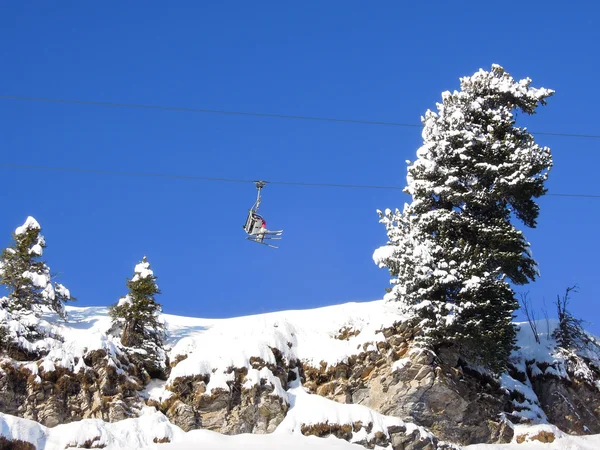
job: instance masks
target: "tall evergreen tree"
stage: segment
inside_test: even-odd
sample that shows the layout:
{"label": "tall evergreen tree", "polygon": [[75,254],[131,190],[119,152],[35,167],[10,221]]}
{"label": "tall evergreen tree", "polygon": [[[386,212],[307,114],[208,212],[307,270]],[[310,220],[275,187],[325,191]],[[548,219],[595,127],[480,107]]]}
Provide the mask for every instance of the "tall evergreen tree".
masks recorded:
{"label": "tall evergreen tree", "polygon": [[437,113],[428,110],[424,118],[423,144],[417,151],[418,160],[409,163],[406,192],[414,198],[402,211],[377,211],[388,232],[388,244],[376,250],[373,256],[378,266],[388,268],[394,279],[386,299],[399,302],[401,309],[411,317],[420,332],[418,343],[434,347],[443,344],[456,345],[465,356],[496,371],[503,370],[515,342],[514,312],[519,306],[509,282],[520,285],[535,279],[537,268],[523,234],[512,223],[513,215],[529,227],[535,227],[539,209],[534,199],[545,193],[544,183],[552,166],[551,150],[537,144],[527,129],[515,127],[515,109],[530,115],[553,94],[553,90],[532,88],[530,78],[516,81],[498,65],[493,65],[491,71],[480,70],[470,77],[460,78],[461,91],[444,92]]}
{"label": "tall evergreen tree", "polygon": [[3,250],[0,260],[0,284],[5,286],[9,292],[8,297],[3,298],[3,306],[16,315],[31,312],[38,316],[45,307],[57,313],[61,318],[66,319],[64,304],[68,301],[76,300],[70,294],[69,290],[59,283],[53,281],[49,266],[41,259],[46,243],[39,224],[33,217],[28,217],[25,223],[13,232],[13,245]]}
{"label": "tall evergreen tree", "polygon": [[128,294],[120,299],[118,303],[110,308],[110,315],[115,325],[122,330],[121,341],[124,346],[143,348],[148,345],[162,347],[164,336],[164,324],[160,321],[161,305],[155,301],[155,295],[161,293],[157,285],[155,276],[145,255],[141,262],[135,266],[133,278],[127,280]]}

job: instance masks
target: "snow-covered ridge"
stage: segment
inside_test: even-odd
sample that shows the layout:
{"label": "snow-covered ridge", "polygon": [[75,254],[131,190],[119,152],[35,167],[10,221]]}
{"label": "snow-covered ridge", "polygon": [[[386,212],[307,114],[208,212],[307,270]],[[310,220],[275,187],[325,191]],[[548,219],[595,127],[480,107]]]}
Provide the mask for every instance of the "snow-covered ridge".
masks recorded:
{"label": "snow-covered ridge", "polygon": [[[387,305],[380,301],[361,303],[351,303],[309,310],[287,311],[211,321],[198,319],[192,326],[186,318],[164,315],[171,334],[172,349],[170,353],[171,361],[186,357],[172,369],[167,385],[179,377],[193,376],[199,374],[212,374],[207,393],[216,388],[227,389],[227,383],[234,374],[224,374],[229,367],[253,369],[249,358],[259,358],[266,364],[276,364],[276,357],[271,349],[277,349],[288,362],[297,360],[317,368],[323,363],[330,365],[346,362],[348,357],[364,351],[363,347],[385,339],[378,331],[402,319],[393,306]],[[346,340],[336,338],[344,328],[359,330],[359,334]],[[275,379],[267,378],[268,382],[275,384],[276,392],[283,396],[283,392]],[[190,330],[183,334],[182,329]]]}
{"label": "snow-covered ridge", "polygon": [[[261,378],[272,384],[277,395],[286,398],[285,388],[268,370],[254,369],[251,360],[259,358],[267,365],[277,363],[273,349],[277,349],[288,362],[297,360],[313,367],[332,366],[346,362],[350,356],[375,349],[377,343],[386,340],[380,331],[404,319],[393,304],[377,300],[368,302],[354,302],[307,310],[291,310],[225,319],[211,319],[162,314],[168,332],[166,345],[171,362],[181,360],[173,368],[166,383],[152,383],[148,391],[149,397],[161,402],[171,394],[165,390],[176,378],[211,374],[206,394],[210,394],[214,388],[228,389],[227,381],[231,380],[230,368],[248,368],[247,387],[259,383]],[[84,368],[83,357],[94,350],[105,350],[108,357],[117,354],[120,343],[118,338],[108,334],[111,324],[107,307],[80,307],[66,306],[68,317],[66,323],[50,312],[43,316],[40,324],[49,337],[36,343],[35,350],[47,350],[39,366],[48,372],[59,366],[76,372]],[[565,355],[556,351],[556,343],[550,336],[557,325],[556,321],[550,321],[548,332],[540,333],[541,343],[537,344],[527,322],[519,323],[518,345],[520,349],[513,353],[512,363],[522,372],[526,372],[525,362],[536,362],[541,373],[568,378],[565,368]],[[501,380],[507,389],[519,391],[533,401],[531,387],[506,375]],[[588,352],[585,356],[600,368],[600,358],[598,353]],[[339,338],[342,329],[355,330],[344,339]],[[36,363],[28,363],[27,367],[35,374],[38,369]],[[6,319],[7,311],[0,309],[0,320]],[[542,329],[547,325],[540,323],[537,329]],[[594,374],[584,374],[592,380]],[[543,420],[543,413],[537,418]]]}
{"label": "snow-covered ridge", "polygon": [[[298,379],[287,385],[271,372],[267,365],[278,365],[277,357],[288,361],[300,361],[305,366],[320,368],[346,363],[353,356],[367,351],[377,351],[377,344],[387,339],[381,331],[405,320],[394,305],[378,300],[369,302],[355,302],[307,310],[293,310],[226,319],[211,319],[162,314],[167,330],[167,350],[173,367],[167,381],[152,380],[141,394],[144,398],[161,403],[174,394],[168,389],[177,378],[208,374],[210,378],[204,395],[209,395],[216,389],[228,390],[233,376],[231,368],[246,368],[243,388],[249,389],[264,382],[272,386],[272,393],[289,406],[285,417],[274,432],[282,440],[260,441],[265,449],[274,442],[283,442],[291,435],[302,434],[302,428],[325,423],[347,426],[360,422],[370,426],[352,430],[351,442],[371,441],[378,432],[385,436],[389,427],[405,427],[408,433],[417,430],[423,440],[429,437],[428,431],[394,417],[383,415],[362,405],[339,403],[309,392]],[[0,415],[1,434],[8,437],[42,443],[41,448],[54,449],[96,438],[110,448],[142,448],[164,438],[184,444],[195,431],[186,433],[153,407],[143,409],[142,417],[108,424],[96,419],[87,419],[49,429],[5,414]],[[107,334],[112,324],[106,307],[68,307],[66,323],[50,312],[43,316],[41,323],[49,336],[38,344],[49,353],[37,362],[22,363],[7,360],[3,362],[25,367],[35,374],[53,371],[60,367],[75,371],[87,370],[83,357],[97,350],[104,350],[108,361],[121,351],[120,339]],[[558,351],[551,335],[557,324],[549,321],[547,332],[540,333],[540,344],[536,343],[528,322],[519,323],[519,350],[513,353],[512,362],[518,372],[567,378],[566,355]],[[500,378],[501,385],[509,391],[517,391],[526,399],[522,402],[515,401],[515,415],[530,420],[535,424],[548,424],[548,419],[541,408],[529,378],[522,382],[506,373]],[[227,441],[207,431],[201,436],[209,441],[216,439],[226,448],[233,440]],[[600,356],[590,350],[585,356],[600,368]],[[394,361],[391,372],[402,370],[405,358]],[[255,369],[253,365],[258,358],[265,365]],[[582,366],[580,376],[589,377]],[[540,323],[537,329],[545,329],[546,323]],[[300,449],[305,441],[298,441]]]}
{"label": "snow-covered ridge", "polygon": [[[249,369],[247,383],[259,383],[262,377],[274,385],[276,394],[285,397],[284,387],[267,371],[254,370],[249,359],[258,357],[266,364],[276,364],[272,348],[279,350],[287,361],[299,360],[318,368],[323,363],[334,365],[346,361],[349,356],[365,351],[364,346],[384,340],[383,335],[377,331],[403,319],[394,307],[379,301],[349,303],[308,310],[293,310],[226,319],[214,319],[196,318],[165,314],[161,315],[167,327],[166,347],[172,362],[185,357],[172,370],[166,386],[177,378],[211,373],[211,379],[206,391],[209,395],[214,388],[228,389],[227,383],[233,374],[227,372],[230,367]],[[60,366],[75,372],[85,368],[83,360],[86,355],[97,350],[105,350],[109,359],[119,353],[120,339],[107,333],[112,324],[106,307],[82,307],[66,306],[67,322],[60,320],[57,315],[50,312],[45,313],[37,325],[48,337],[31,345],[25,341],[31,351],[47,352],[38,365],[46,372]],[[170,395],[154,384],[149,397],[161,401]],[[0,307],[0,321],[15,327],[23,326],[16,321],[11,321],[8,312]],[[343,327],[360,331],[356,336],[352,335],[346,340],[336,338]],[[38,364],[30,362],[26,367],[37,375]],[[38,320],[32,315],[31,320]]]}

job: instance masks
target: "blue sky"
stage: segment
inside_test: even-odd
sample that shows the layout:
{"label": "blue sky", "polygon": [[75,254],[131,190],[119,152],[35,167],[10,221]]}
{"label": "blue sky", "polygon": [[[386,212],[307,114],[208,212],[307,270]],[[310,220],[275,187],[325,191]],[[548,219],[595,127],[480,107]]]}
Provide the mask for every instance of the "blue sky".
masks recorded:
{"label": "blue sky", "polygon": [[[534,85],[557,90],[549,105],[522,121],[534,131],[598,134],[595,87],[600,63],[595,56],[600,35],[596,22],[600,7],[589,2],[551,3],[538,1],[493,3],[466,0],[457,7],[446,2],[226,2],[102,2],[36,2],[5,3],[0,16],[1,95],[59,98],[414,123],[441,98],[442,91],[458,89],[459,79],[496,62],[517,78],[532,77]],[[112,304],[126,293],[125,281],[145,253],[149,258],[163,293],[158,299],[167,313],[206,317],[224,317],[382,298],[390,276],[372,262],[372,252],[386,241],[385,229],[378,221],[376,209],[401,207],[410,198],[399,191],[269,185],[264,189],[261,210],[271,228],[284,229],[284,239],[277,251],[246,241],[241,227],[257,193],[252,184],[132,177],[0,168],[3,197],[0,219],[0,246],[10,245],[12,231],[31,214],[41,223],[47,241],[46,260],[82,306]],[[247,179],[405,186],[406,159],[413,159],[421,141],[420,128],[409,128],[18,101],[0,99],[0,163]],[[575,314],[592,322],[588,329],[600,335],[597,228],[600,199],[543,197],[538,229],[526,231],[542,277],[517,291],[528,291],[539,316],[543,300],[554,317],[553,301],[571,284],[581,287],[570,305]],[[600,194],[596,174],[600,159],[600,140],[539,135],[538,142],[552,148],[555,163],[548,185],[550,193]]]}

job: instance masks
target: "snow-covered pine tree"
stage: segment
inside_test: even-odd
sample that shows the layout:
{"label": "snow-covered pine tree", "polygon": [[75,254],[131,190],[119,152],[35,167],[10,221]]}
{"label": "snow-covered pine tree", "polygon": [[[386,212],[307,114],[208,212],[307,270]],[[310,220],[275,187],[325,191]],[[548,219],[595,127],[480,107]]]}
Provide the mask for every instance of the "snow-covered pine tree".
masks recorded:
{"label": "snow-covered pine tree", "polygon": [[460,78],[461,91],[444,92],[437,113],[428,110],[422,119],[424,144],[417,151],[417,160],[409,165],[405,192],[413,196],[412,203],[405,205],[404,210],[378,212],[388,234],[388,244],[376,250],[373,256],[375,263],[390,270],[393,286],[386,296],[387,300],[398,301],[402,310],[411,316],[420,335],[417,341],[434,348],[442,344],[455,345],[468,359],[497,371],[503,370],[515,342],[514,311],[520,306],[508,281],[521,286],[536,278],[537,268],[523,234],[511,222],[513,215],[529,227],[535,227],[539,209],[534,199],[546,193],[544,185],[552,165],[550,150],[537,144],[527,129],[516,127],[513,111],[518,110],[530,115],[555,92],[549,89],[531,87],[529,78],[516,81],[498,65],[493,65],[491,71],[480,70],[470,77]]}
{"label": "snow-covered pine tree", "polygon": [[109,310],[114,329],[121,330],[121,343],[135,352],[143,354],[145,365],[151,375],[164,369],[166,355],[163,349],[165,334],[165,327],[160,317],[161,305],[155,301],[155,295],[161,293],[156,282],[157,278],[151,269],[146,256],[134,267],[134,276],[126,281],[129,292],[114,305]]}
{"label": "snow-covered pine tree", "polygon": [[68,301],[75,301],[68,289],[60,283],[54,282],[48,265],[41,259],[46,243],[41,231],[41,225],[30,215],[23,225],[17,228],[13,234],[13,245],[3,250],[0,260],[0,284],[5,286],[9,292],[8,296],[2,298],[2,306],[9,310],[15,318],[31,312],[39,317],[45,307],[57,313],[61,318],[66,319],[64,304]]}

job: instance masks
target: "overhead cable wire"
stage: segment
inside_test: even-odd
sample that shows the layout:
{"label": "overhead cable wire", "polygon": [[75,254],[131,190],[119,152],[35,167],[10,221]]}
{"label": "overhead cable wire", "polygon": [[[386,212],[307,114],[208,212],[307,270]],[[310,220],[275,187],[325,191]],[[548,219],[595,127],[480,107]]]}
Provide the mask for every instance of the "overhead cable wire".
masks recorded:
{"label": "overhead cable wire", "polygon": [[[309,116],[237,111],[206,109],[139,104],[109,102],[65,99],[32,97],[0,95],[0,99],[12,100],[75,104],[127,108],[172,111],[214,114],[247,116],[312,121],[320,121],[344,123],[398,127],[422,127],[422,124],[383,121],[369,121],[367,120]],[[573,137],[593,139],[600,139],[600,135],[555,132],[529,131],[533,134],[562,137]]]}
{"label": "overhead cable wire", "polygon": [[[184,175],[157,173],[135,172],[127,171],[111,171],[99,169],[87,169],[67,167],[59,167],[23,165],[0,163],[0,167],[20,169],[31,169],[57,171],[68,171],[84,173],[93,173],[107,175],[138,176],[143,177],[157,177],[164,178],[183,179],[201,181],[213,181],[239,183],[254,183],[258,180],[223,178]],[[320,187],[334,187],[349,188],[372,189],[385,189],[402,190],[402,187],[394,186],[358,185],[350,184],[315,183],[284,181],[265,181],[269,184],[292,185]]]}
{"label": "overhead cable wire", "polygon": [[249,112],[220,110],[165,106],[107,102],[63,99],[39,98],[0,95],[0,99],[7,99],[29,101],[78,104],[85,105],[92,105],[114,107],[144,109],[152,109],[170,111],[234,115],[262,117],[314,121],[322,121],[376,125],[381,125],[401,127],[419,127],[423,126],[419,124],[399,123],[395,122],[375,121],[357,120],[351,119],[290,115],[267,113]]}
{"label": "overhead cable wire", "polygon": [[[180,179],[200,181],[210,181],[240,183],[256,183],[257,180],[196,176],[174,174],[122,171],[113,171],[98,169],[88,169],[68,167],[59,167],[32,165],[24,165],[4,163],[0,163],[0,167],[19,169],[27,169],[57,171],[66,171],[82,173],[92,173],[106,175],[149,177]],[[317,187],[333,187],[344,188],[367,189],[394,190],[404,190],[404,187],[396,186],[367,185],[351,184],[327,183],[318,183],[287,181],[272,181],[264,180],[267,184],[290,185]],[[547,193],[546,196],[567,197],[593,198],[600,199],[600,195],[589,194]]]}

